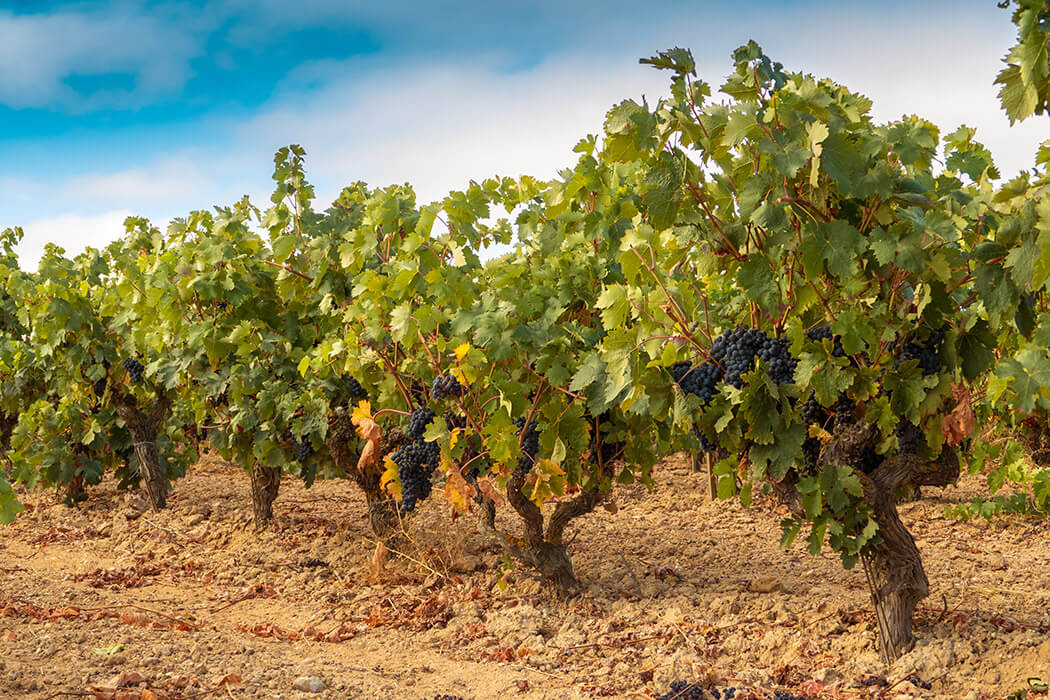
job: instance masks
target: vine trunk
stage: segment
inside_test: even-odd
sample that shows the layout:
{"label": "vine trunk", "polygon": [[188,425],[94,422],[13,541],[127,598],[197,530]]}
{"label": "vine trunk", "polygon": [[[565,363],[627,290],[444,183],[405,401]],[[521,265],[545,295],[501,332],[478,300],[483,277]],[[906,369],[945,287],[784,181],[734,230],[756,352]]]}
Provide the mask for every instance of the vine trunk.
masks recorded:
{"label": "vine trunk", "polygon": [[277,467],[266,467],[256,464],[251,473],[251,493],[253,508],[254,525],[257,530],[265,529],[270,526],[273,520],[273,503],[277,497],[281,478],[281,469]]}

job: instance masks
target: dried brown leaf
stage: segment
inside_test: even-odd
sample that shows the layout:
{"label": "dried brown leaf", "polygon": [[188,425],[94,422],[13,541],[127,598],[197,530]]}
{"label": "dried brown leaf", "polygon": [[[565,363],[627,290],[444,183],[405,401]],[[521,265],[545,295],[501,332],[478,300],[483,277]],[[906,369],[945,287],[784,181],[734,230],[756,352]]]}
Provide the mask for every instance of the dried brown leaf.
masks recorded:
{"label": "dried brown leaf", "polygon": [[379,578],[385,570],[385,562],[388,552],[387,548],[382,541],[378,542],[369,567],[371,575],[375,578]]}
{"label": "dried brown leaf", "polygon": [[494,485],[489,477],[484,477],[477,479],[478,487],[484,497],[492,501],[497,505],[505,505],[505,500],[498,488]]}
{"label": "dried brown leaf", "polygon": [[365,418],[358,421],[357,428],[359,434],[366,442],[358,461],[358,469],[362,471],[376,462],[379,457],[379,446],[382,436],[382,429],[380,425],[370,418]]}
{"label": "dried brown leaf", "polygon": [[975,416],[972,409],[970,393],[964,385],[953,384],[952,389],[953,395],[956,405],[950,413],[942,418],[941,425],[946,443],[951,446],[956,446],[973,433],[975,428]]}

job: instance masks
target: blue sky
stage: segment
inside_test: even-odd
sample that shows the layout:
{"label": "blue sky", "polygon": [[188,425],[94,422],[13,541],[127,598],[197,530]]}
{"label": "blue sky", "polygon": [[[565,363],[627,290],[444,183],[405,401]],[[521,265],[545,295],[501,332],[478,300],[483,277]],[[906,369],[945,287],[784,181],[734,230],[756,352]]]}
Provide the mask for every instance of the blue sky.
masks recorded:
{"label": "blue sky", "polygon": [[962,123],[977,127],[1006,175],[1032,165],[1035,145],[1050,134],[1045,117],[1011,128],[999,111],[992,82],[1014,34],[1007,14],[991,0],[960,2],[737,2],[697,0],[676,2],[387,2],[347,0],[269,0],[53,2],[0,2],[0,227],[22,225],[28,234],[22,247],[24,266],[33,268],[45,242],[57,242],[73,252],[117,238],[124,217],[134,212],[163,224],[170,217],[248,195],[265,205],[274,150],[293,141],[307,148],[309,173],[323,198],[332,198],[347,181],[412,182],[423,199],[435,198],[473,178],[528,173],[547,178],[574,160],[570,148],[584,134],[597,132],[607,107],[626,97],[657,99],[664,92],[665,76],[637,63],[638,58],[675,45],[692,48],[702,77],[716,84],[729,70],[729,52],[751,38],[789,69],[833,77],[872,98],[880,120],[917,112],[950,130]]}

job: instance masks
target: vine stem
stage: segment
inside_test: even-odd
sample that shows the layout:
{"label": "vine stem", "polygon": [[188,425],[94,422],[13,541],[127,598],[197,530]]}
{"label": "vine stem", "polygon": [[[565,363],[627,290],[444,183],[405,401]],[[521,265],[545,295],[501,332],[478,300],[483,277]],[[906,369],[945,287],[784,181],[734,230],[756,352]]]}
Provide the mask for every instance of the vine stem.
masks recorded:
{"label": "vine stem", "polygon": [[[656,272],[654,266],[649,264],[635,247],[631,249],[639,260],[660,287],[668,301],[668,315],[675,319],[682,327],[684,337],[702,352],[706,354],[706,350],[695,338],[691,333],[687,331],[689,324],[684,314]],[[676,313],[669,313],[672,308]],[[652,249],[650,246],[650,251],[652,255]]]}
{"label": "vine stem", "polygon": [[746,257],[740,253],[736,246],[732,244],[730,240],[723,230],[717,217],[711,211],[707,204],[706,200],[698,187],[691,184],[686,184],[686,188],[693,196],[696,202],[701,206],[711,223],[727,246],[729,253],[739,262],[746,261]]}
{"label": "vine stem", "polygon": [[372,344],[372,348],[386,365],[389,371],[395,380],[409,409],[413,407],[410,391],[406,388],[402,379],[396,368],[387,357]]}
{"label": "vine stem", "polygon": [[303,273],[285,264],[279,263],[269,260],[265,260],[264,263],[271,266],[284,270],[301,278],[312,284],[315,280]]}
{"label": "vine stem", "polygon": [[410,412],[397,409],[389,408],[384,408],[377,411],[373,414],[373,418],[377,417],[385,413],[390,413],[405,416],[411,415]]}

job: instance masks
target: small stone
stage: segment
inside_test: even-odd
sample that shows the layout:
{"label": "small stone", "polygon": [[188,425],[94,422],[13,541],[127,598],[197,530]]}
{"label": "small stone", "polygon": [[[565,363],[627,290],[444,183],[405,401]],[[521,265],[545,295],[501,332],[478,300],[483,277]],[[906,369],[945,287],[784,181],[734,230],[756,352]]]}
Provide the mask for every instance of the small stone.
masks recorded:
{"label": "small stone", "polygon": [[187,527],[192,527],[198,525],[205,520],[205,516],[200,513],[195,513],[187,517],[185,521]]}
{"label": "small stone", "polygon": [[101,664],[108,667],[122,666],[127,661],[126,655],[122,652],[118,652],[105,657],[101,660]]}
{"label": "small stone", "polygon": [[780,589],[781,585],[780,581],[778,579],[771,577],[760,577],[751,581],[749,588],[752,592],[761,593],[771,593]]}
{"label": "small stone", "polygon": [[296,678],[293,684],[295,688],[304,692],[318,693],[326,689],[326,684],[319,678],[315,677],[303,676],[302,677]]}
{"label": "small stone", "polygon": [[831,668],[818,669],[814,674],[814,678],[826,686],[831,685],[843,679],[842,674]]}
{"label": "small stone", "polygon": [[[127,504],[132,512],[137,511],[139,515],[150,508],[149,502],[140,494],[132,494],[127,497]],[[130,513],[128,517],[132,517]]]}

